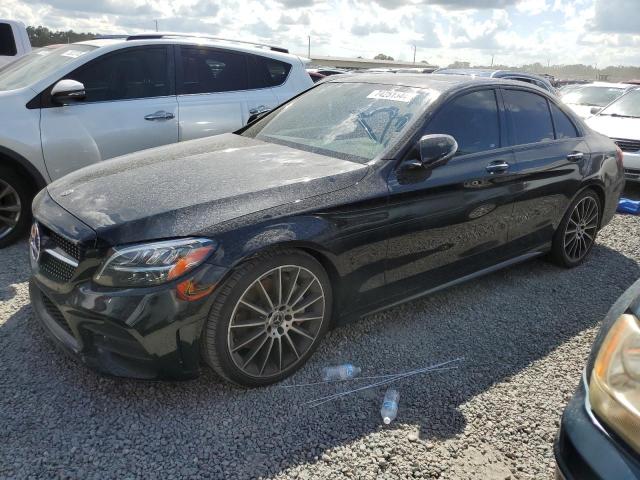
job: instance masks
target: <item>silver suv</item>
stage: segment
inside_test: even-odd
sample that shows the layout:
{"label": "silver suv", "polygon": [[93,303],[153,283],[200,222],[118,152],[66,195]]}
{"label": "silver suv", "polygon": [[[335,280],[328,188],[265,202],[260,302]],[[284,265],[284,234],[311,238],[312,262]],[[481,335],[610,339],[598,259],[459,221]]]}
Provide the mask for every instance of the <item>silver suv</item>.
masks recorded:
{"label": "silver suv", "polygon": [[84,166],[142,149],[234,131],[245,125],[251,117],[267,111],[313,85],[305,69],[304,59],[279,48],[218,39],[153,33],[112,39],[103,39],[40,49],[0,69],[0,108],[6,117],[0,125],[0,248],[20,237],[30,224],[30,204],[34,194],[51,181]]}

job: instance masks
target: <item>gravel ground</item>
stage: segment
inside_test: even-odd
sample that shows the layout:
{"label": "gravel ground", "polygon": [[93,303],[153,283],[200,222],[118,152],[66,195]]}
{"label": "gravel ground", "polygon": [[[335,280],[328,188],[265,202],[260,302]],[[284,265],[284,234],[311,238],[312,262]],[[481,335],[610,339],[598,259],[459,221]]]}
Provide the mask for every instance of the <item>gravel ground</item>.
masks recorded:
{"label": "gravel ground", "polygon": [[299,403],[338,390],[336,385],[291,389],[276,387],[249,391],[227,386],[208,373],[194,381],[179,383],[141,382],[101,377],[62,355],[46,341],[30,307],[27,290],[28,266],[25,242],[0,252],[0,477],[7,478],[275,478],[279,479],[356,478],[537,479],[553,477],[552,444],[563,407],[574,391],[599,322],[612,303],[640,274],[640,217],[618,216],[601,234],[589,262],[569,272],[538,259],[367,318],[331,332],[313,358],[292,381],[298,383],[316,381],[321,366],[347,361],[363,366],[363,376],[401,371],[464,355],[466,359],[459,370],[426,375],[399,383],[400,409],[396,422],[384,427],[378,415],[383,389],[311,409]]}

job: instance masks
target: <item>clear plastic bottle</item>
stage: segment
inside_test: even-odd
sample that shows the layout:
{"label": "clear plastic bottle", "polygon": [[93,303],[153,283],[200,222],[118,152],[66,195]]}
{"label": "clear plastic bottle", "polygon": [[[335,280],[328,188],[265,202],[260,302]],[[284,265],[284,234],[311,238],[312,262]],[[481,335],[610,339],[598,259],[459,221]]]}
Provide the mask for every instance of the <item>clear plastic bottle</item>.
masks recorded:
{"label": "clear plastic bottle", "polygon": [[361,368],[355,366],[351,364],[345,364],[337,366],[326,367],[322,369],[322,375],[323,381],[335,381],[351,379],[357,377],[361,372]]}
{"label": "clear plastic bottle", "polygon": [[398,409],[399,396],[399,392],[395,389],[389,388],[386,393],[384,398],[380,412],[384,423],[388,425],[396,418]]}

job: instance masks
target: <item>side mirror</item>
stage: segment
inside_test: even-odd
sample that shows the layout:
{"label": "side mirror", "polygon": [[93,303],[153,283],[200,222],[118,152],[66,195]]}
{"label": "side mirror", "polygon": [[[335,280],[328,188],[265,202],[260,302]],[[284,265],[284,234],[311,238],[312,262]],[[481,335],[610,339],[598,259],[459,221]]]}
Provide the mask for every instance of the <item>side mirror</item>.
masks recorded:
{"label": "side mirror", "polygon": [[421,166],[426,167],[435,167],[451,159],[456,153],[458,149],[458,145],[456,141],[452,136],[444,134],[432,134],[423,136],[419,141],[419,153]]}
{"label": "side mirror", "polygon": [[599,113],[602,109],[603,108],[597,107],[592,107],[590,111],[591,116],[592,115],[595,115]]}
{"label": "side mirror", "polygon": [[51,92],[52,101],[57,104],[64,105],[84,100],[86,97],[85,86],[80,82],[69,79],[63,79],[56,83],[52,89]]}

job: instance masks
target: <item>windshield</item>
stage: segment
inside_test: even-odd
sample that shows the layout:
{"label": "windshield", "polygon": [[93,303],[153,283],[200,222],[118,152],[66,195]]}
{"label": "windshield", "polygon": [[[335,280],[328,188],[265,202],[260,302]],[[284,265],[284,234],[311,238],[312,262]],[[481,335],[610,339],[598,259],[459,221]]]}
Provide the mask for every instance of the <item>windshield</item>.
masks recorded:
{"label": "windshield", "polygon": [[586,86],[578,90],[570,92],[563,96],[562,98],[565,103],[572,104],[603,107],[607,105],[619,97],[624,93],[624,88],[601,86]]}
{"label": "windshield", "polygon": [[635,89],[621,97],[602,111],[601,111],[600,115],[640,118],[640,89]]}
{"label": "windshield", "polygon": [[295,148],[363,163],[373,159],[396,140],[424,111],[426,106],[436,97],[431,90],[392,85],[360,83],[324,83],[292,101],[283,108],[247,129],[243,134],[263,141],[282,144]]}
{"label": "windshield", "polygon": [[37,82],[67,63],[88,52],[98,47],[86,45],[72,44],[62,46],[50,47],[46,47],[33,52],[9,64],[0,70],[0,91],[16,89],[25,87]]}

